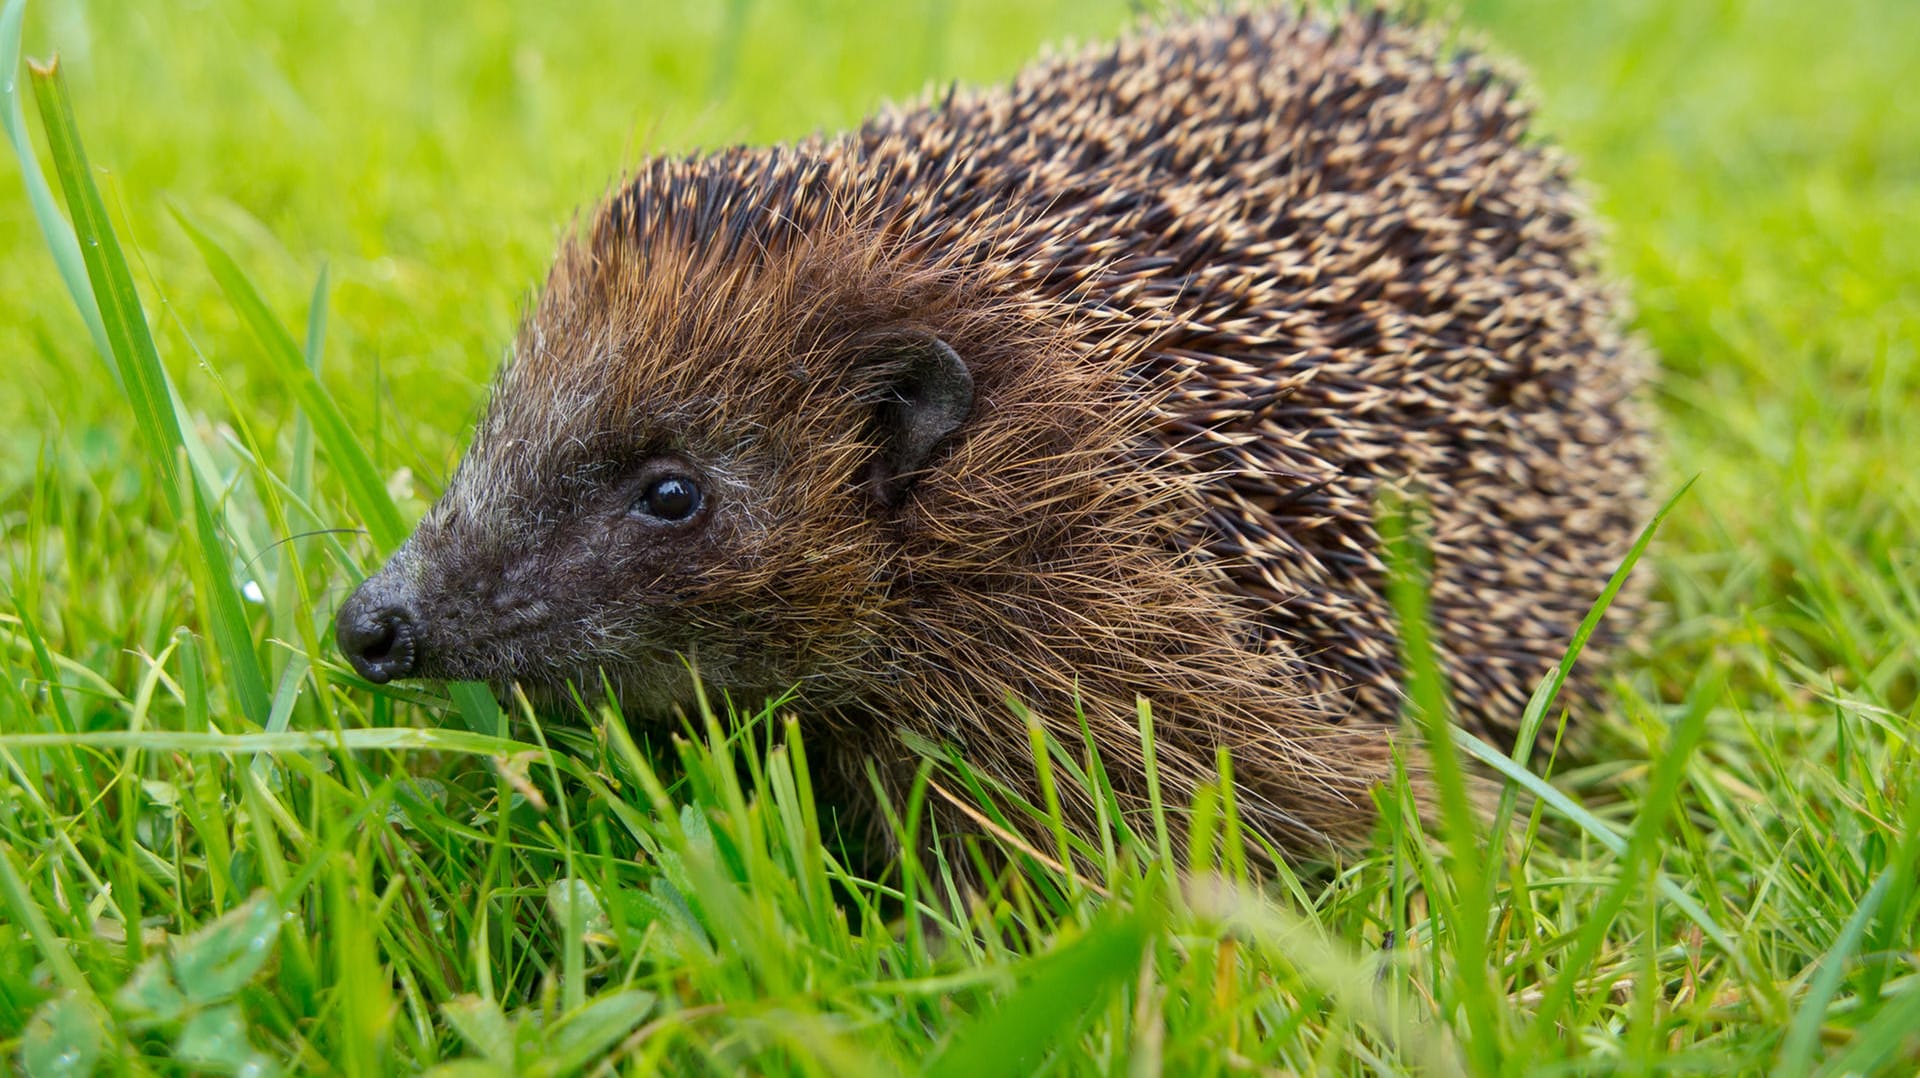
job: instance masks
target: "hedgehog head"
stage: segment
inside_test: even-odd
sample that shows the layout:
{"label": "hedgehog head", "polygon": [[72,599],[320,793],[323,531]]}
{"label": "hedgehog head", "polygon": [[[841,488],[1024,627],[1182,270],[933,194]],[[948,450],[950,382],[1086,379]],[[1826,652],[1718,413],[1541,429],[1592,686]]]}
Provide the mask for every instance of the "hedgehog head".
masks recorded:
{"label": "hedgehog head", "polygon": [[[629,711],[665,711],[692,701],[691,665],[707,683],[750,697],[801,687],[831,705],[851,670],[865,688],[911,662],[896,627],[945,565],[977,565],[1023,524],[1018,508],[1049,485],[1099,423],[1048,415],[1048,405],[1093,415],[1089,366],[1039,362],[1056,338],[923,253],[903,250],[874,211],[825,192],[824,166],[798,154],[675,162],[653,165],[601,207],[583,233],[565,244],[451,484],[402,548],[341,607],[336,628],[344,652],[370,681],[409,677],[513,682],[550,696],[571,682],[593,697],[605,676]],[[1005,387],[1018,381],[1023,401],[1006,402]],[[921,582],[917,600],[901,582],[910,575]]]}

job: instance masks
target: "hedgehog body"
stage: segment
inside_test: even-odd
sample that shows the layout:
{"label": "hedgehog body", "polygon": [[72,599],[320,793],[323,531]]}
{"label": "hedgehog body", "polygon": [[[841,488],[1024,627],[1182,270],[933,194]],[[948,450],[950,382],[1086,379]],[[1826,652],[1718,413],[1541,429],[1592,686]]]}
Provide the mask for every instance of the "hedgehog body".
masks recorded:
{"label": "hedgehog body", "polygon": [[1621,332],[1622,308],[1596,272],[1583,209],[1557,156],[1533,142],[1513,86],[1470,55],[1445,56],[1428,35],[1374,15],[1323,20],[1275,12],[1218,15],[1151,29],[1113,46],[1036,63],[1011,86],[883,113],[849,135],[646,163],[565,243],[463,463],[414,536],[340,612],[341,645],[365,675],[516,681],[541,695],[607,682],[636,723],[692,703],[689,657],[705,682],[747,702],[790,693],[815,757],[862,787],[869,760],[891,790],[911,781],[919,743],[945,746],[1017,790],[1034,785],[1017,699],[1071,747],[1087,726],[1126,809],[1145,804],[1135,700],[1153,702],[1160,776],[1176,803],[1231,749],[1245,816],[1288,851],[1309,851],[1365,832],[1372,788],[1390,776],[1400,673],[1375,516],[1384,489],[1414,494],[1429,512],[1434,640],[1465,724],[1506,737],[1629,544],[1641,513],[1647,439],[1635,396],[1646,364]]}

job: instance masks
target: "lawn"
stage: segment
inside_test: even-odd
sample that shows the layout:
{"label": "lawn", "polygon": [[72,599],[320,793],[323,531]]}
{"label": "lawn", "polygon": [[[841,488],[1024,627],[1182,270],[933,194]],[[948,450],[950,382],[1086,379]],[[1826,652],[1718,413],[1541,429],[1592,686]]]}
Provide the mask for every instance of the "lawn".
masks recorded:
{"label": "lawn", "polygon": [[1516,783],[1478,834],[1424,835],[1390,813],[1372,848],[1252,886],[1237,863],[1230,801],[1166,816],[1219,861],[1167,866],[1154,833],[1120,836],[1100,872],[1068,877],[1031,858],[968,897],[939,863],[861,879],[819,831],[805,751],[782,714],[721,715],[633,742],[618,723],[543,724],[418,689],[376,690],[352,678],[330,642],[332,607],[427,506],[450,469],[560,228],[644,155],[831,130],[930,84],[1005,78],[1045,42],[1108,36],[1128,19],[1123,3],[830,0],[696,4],[37,2],[0,20],[0,62],[54,54],[90,168],[74,168],[54,83],[10,67],[9,130],[47,182],[38,212],[16,153],[0,164],[0,1074],[209,1073],[832,1073],[1914,1073],[1920,1066],[1920,287],[1920,94],[1909,92],[1920,4],[1786,0],[1465,0],[1457,21],[1533,71],[1543,131],[1579,159],[1660,369],[1661,494],[1682,493],[1642,562],[1664,612],[1612,684],[1610,714],[1571,751],[1535,753],[1529,792]]}

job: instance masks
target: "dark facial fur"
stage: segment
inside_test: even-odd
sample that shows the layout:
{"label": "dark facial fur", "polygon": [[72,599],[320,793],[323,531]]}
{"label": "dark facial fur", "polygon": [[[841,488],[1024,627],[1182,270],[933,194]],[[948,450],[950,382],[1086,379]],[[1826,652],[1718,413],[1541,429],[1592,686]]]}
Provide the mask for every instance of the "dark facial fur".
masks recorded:
{"label": "dark facial fur", "polygon": [[[1646,437],[1634,398],[1644,362],[1619,336],[1620,304],[1596,281],[1581,209],[1554,155],[1530,141],[1511,87],[1469,56],[1446,59],[1418,32],[1354,14],[1333,25],[1262,12],[1169,25],[1102,51],[1039,63],[1011,88],[884,114],[850,136],[646,164],[563,248],[465,461],[416,534],[341,612],[341,641],[368,675],[517,681],[541,694],[607,677],[637,722],[690,702],[689,656],[705,681],[750,702],[786,693],[849,774],[871,758],[889,784],[911,777],[910,740],[949,744],[1016,788],[1032,786],[1024,738],[1003,700],[1021,699],[1068,745],[1078,744],[1077,700],[1128,806],[1144,799],[1134,700],[1154,701],[1162,779],[1177,802],[1229,747],[1250,820],[1296,852],[1365,832],[1372,787],[1389,776],[1398,674],[1373,517],[1382,486],[1417,489],[1431,505],[1437,642],[1466,722],[1485,732],[1508,731],[1625,549],[1640,511]],[[698,508],[679,521],[647,511],[648,491],[665,479],[698,489]]]}

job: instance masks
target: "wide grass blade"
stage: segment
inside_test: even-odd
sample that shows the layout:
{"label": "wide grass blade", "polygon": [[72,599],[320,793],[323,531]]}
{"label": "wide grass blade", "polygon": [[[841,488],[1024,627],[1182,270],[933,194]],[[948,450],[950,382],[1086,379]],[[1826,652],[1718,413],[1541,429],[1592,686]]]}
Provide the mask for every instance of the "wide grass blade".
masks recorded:
{"label": "wide grass blade", "polygon": [[1147,914],[1139,912],[1098,925],[1058,951],[1034,960],[1029,978],[986,1015],[960,1031],[924,1071],[931,1078],[980,1078],[991,1075],[1022,1075],[1035,1073],[1045,1053],[1077,1030],[1079,1024],[1110,993],[1138,971],[1143,952],[1154,927]]}
{"label": "wide grass blade", "polygon": [[227,549],[215,526],[210,506],[219,499],[197,468],[181,471],[180,462],[190,447],[125,257],[92,177],[58,61],[31,67],[43,124],[80,244],[88,279],[147,454],[177,524],[191,528],[199,558],[193,573],[218,651],[229,671],[231,688],[242,713],[256,724],[265,722],[269,707],[266,683],[234,580]]}
{"label": "wide grass blade", "polygon": [[481,682],[454,682],[447,685],[448,694],[469,730],[482,736],[504,737],[506,733],[506,716],[489,688]]}

